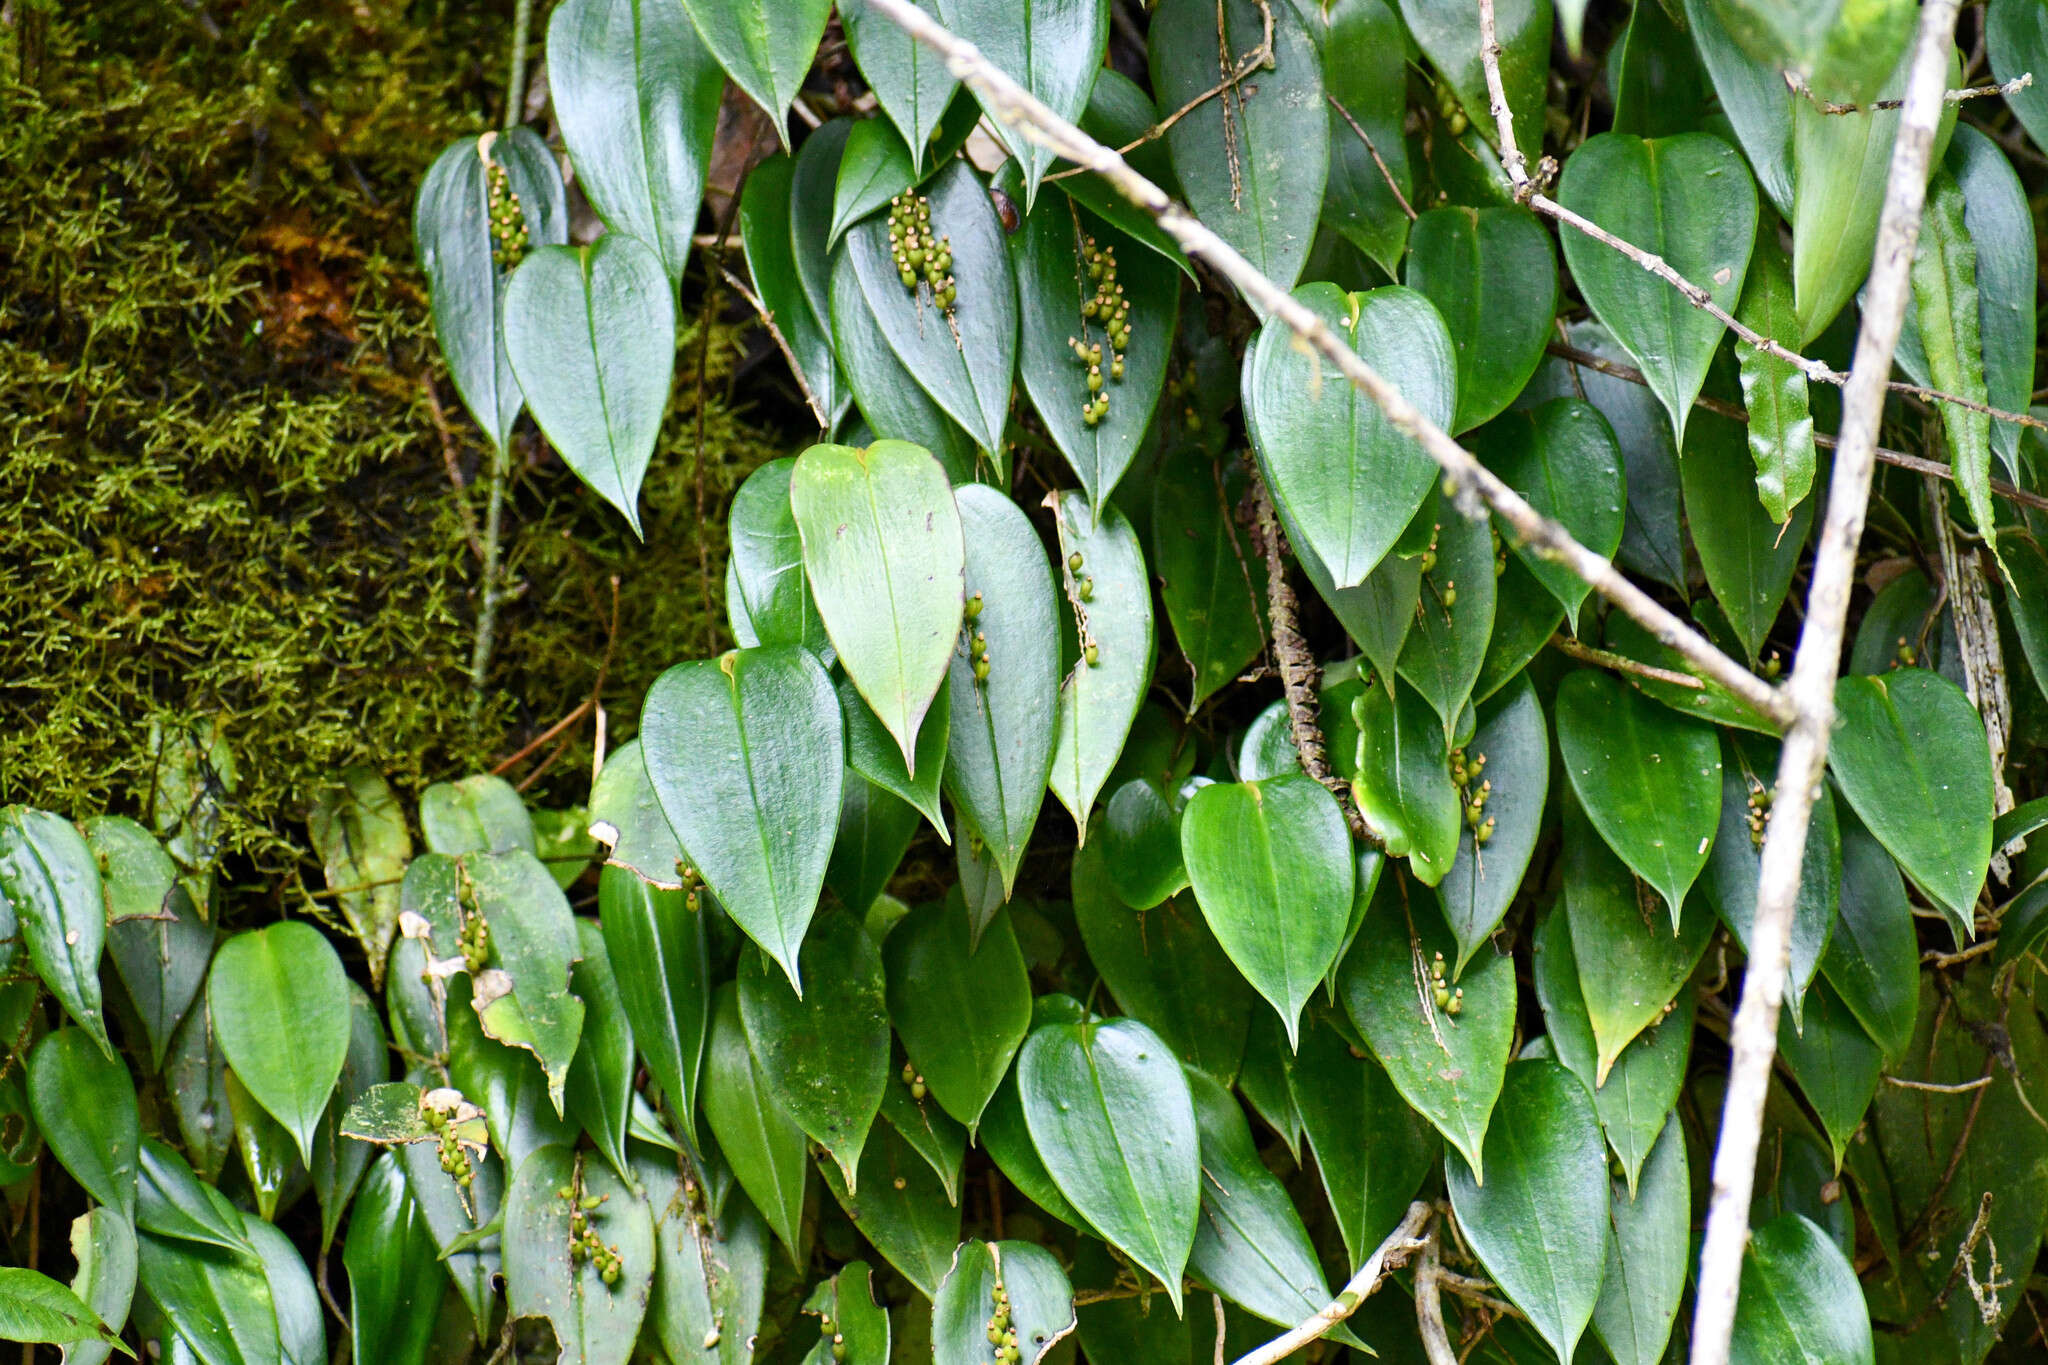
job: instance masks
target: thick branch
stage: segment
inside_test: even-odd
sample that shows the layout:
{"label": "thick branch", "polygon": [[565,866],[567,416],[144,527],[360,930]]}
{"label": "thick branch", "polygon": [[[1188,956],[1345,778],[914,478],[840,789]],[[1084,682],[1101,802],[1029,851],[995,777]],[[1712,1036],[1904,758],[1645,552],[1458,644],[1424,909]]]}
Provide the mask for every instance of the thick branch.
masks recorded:
{"label": "thick branch", "polygon": [[1411,1203],[1401,1223],[1387,1236],[1333,1300],[1312,1318],[1239,1358],[1234,1365],[1275,1365],[1324,1335],[1338,1323],[1351,1316],[1392,1270],[1403,1264],[1408,1256],[1428,1244],[1422,1234],[1432,1215],[1431,1206],[1420,1200]]}
{"label": "thick branch", "polygon": [[1477,516],[1483,504],[1502,519],[1510,533],[1566,567],[1648,629],[1659,642],[1677,651],[1759,714],[1782,725],[1791,722],[1791,710],[1775,688],[1740,665],[1620,573],[1611,562],[1575,540],[1561,524],[1544,517],[1434,423],[1309,310],[1113,152],[1062,119],[982,57],[973,45],[946,30],[908,0],[872,0],[872,7],[945,59],[950,71],[974,89],[995,116],[1060,156],[1102,176],[1137,206],[1149,212],[1188,255],[1202,259],[1236,287],[1258,310],[1278,319],[1380,408],[1392,426],[1415,442],[1445,471],[1445,489],[1466,515]]}
{"label": "thick branch", "polygon": [[1701,1260],[1692,1360],[1695,1365],[1724,1365],[1729,1357],[1760,1135],[1789,953],[1789,935],[1813,801],[1823,779],[1856,555],[1864,525],[1886,385],[1908,298],[1908,272],[1916,245],[1958,0],[1931,0],[1924,6],[1889,175],[1855,356],[1843,403],[1843,422],[1808,600],[1807,614],[1787,691],[1795,712],[1781,756],[1761,865],[1749,964],[1731,1034],[1731,1063]]}

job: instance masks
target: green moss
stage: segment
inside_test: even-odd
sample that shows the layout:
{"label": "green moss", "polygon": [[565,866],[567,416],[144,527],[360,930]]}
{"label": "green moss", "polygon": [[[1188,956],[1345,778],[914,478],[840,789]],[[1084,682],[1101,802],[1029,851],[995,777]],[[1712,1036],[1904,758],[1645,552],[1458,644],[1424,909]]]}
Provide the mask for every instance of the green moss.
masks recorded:
{"label": "green moss", "polygon": [[[620,578],[619,627],[603,693],[613,740],[631,731],[639,696],[661,666],[718,646],[726,492],[781,442],[748,425],[724,401],[735,338],[720,325],[704,425],[704,536],[697,529],[695,342],[685,339],[666,442],[646,485],[644,548],[531,436],[521,444],[509,510],[508,562],[519,593],[504,611],[486,705],[473,721],[468,673],[477,583],[461,503],[482,519],[482,446],[438,366],[409,235],[410,196],[425,166],[448,140],[488,125],[504,7],[362,0],[183,7],[147,0],[104,0],[88,7],[30,8],[0,41],[0,435],[0,797],[76,814],[143,807],[151,725],[220,720],[240,771],[224,834],[230,849],[270,875],[304,859],[302,817],[320,780],[347,762],[373,762],[407,795],[428,781],[485,767],[589,695],[610,638],[610,577]],[[589,767],[588,725],[547,776],[560,800],[581,799]],[[428,403],[432,379],[447,415],[445,446]],[[449,460],[472,486],[455,490]]]}

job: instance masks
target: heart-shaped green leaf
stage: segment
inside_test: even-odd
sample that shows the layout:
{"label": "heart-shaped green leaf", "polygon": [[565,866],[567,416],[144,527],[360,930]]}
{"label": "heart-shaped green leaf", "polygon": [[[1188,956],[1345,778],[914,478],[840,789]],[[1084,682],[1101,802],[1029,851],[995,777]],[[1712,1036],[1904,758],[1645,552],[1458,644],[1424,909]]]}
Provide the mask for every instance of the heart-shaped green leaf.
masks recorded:
{"label": "heart-shaped green leaf", "polygon": [[[1500,72],[1508,105],[1514,116],[1517,146],[1532,159],[1541,146],[1553,16],[1551,0],[1505,0],[1496,7],[1495,22]],[[1468,118],[1492,139],[1488,94],[1481,57],[1478,25],[1470,9],[1456,0],[1401,0],[1400,7],[1410,33],[1434,66],[1456,92]]]}
{"label": "heart-shaped green leaf", "polygon": [[1499,415],[1525,386],[1543,356],[1557,302],[1557,256],[1546,231],[1528,210],[1447,206],[1420,215],[1411,230],[1404,282],[1431,299],[1452,337],[1457,355],[1457,411],[1450,431],[1464,432]]}
{"label": "heart-shaped green leaf", "polygon": [[1496,698],[1479,709],[1474,736],[1462,749],[1468,780],[1460,799],[1464,812],[1455,859],[1436,890],[1459,950],[1451,974],[1457,977],[1500,922],[1517,891],[1535,849],[1548,792],[1550,753],[1548,729],[1534,687],[1524,678],[1509,684]]}
{"label": "heart-shaped green leaf", "polygon": [[[1754,926],[1763,834],[1767,824],[1770,790],[1778,765],[1775,751],[1760,745],[1748,750],[1731,746],[1724,759],[1720,827],[1701,885],[1708,901],[1747,954]],[[1842,876],[1842,856],[1832,797],[1822,789],[1812,808],[1790,936],[1788,974],[1784,999],[1795,1027],[1800,1025],[1803,999],[1824,954],[1835,923]]]}
{"label": "heart-shaped green leaf", "polygon": [[739,1005],[749,1045],[769,1090],[800,1127],[831,1154],[854,1193],[860,1152],[878,1109],[887,1072],[889,1032],[882,958],[858,919],[844,910],[831,910],[816,918],[804,945],[803,959],[812,972],[810,991],[800,998],[759,955],[744,956],[738,974]]}
{"label": "heart-shaped green leaf", "polygon": [[[1016,296],[1003,230],[985,187],[964,162],[955,161],[935,175],[921,193],[931,209],[928,230],[952,256],[957,293],[950,305],[941,308],[927,282],[908,289],[901,283],[887,215],[870,218],[848,230],[843,246],[867,309],[903,368],[953,420],[963,425],[983,451],[1000,452],[1016,361],[1018,322]],[[859,395],[862,387],[852,359],[841,352]]]}
{"label": "heart-shaped green leaf", "polygon": [[1442,725],[1428,704],[1413,688],[1397,680],[1375,680],[1352,704],[1353,717],[1359,732],[1356,775],[1352,784],[1353,797],[1368,826],[1378,835],[1388,856],[1408,856],[1412,872],[1426,885],[1438,884],[1453,866],[1463,826],[1457,790],[1450,779]]}
{"label": "heart-shaped green leaf", "polygon": [[836,657],[811,586],[803,571],[802,540],[792,509],[791,488],[796,459],[784,458],[766,462],[749,475],[734,495],[728,517],[732,582],[737,589],[738,603],[728,602],[728,609],[743,611],[756,645],[800,644],[829,665]]}
{"label": "heart-shaped green leaf", "polygon": [[1446,978],[1456,942],[1423,897],[1404,897],[1396,876],[1383,877],[1357,939],[1339,972],[1338,991],[1348,1014],[1408,1104],[1423,1115],[1484,1177],[1483,1145],[1512,1044],[1517,993],[1512,958],[1488,952],[1479,954],[1453,985],[1430,985],[1440,967]]}
{"label": "heart-shaped green leaf", "polygon": [[1625,867],[1596,834],[1581,806],[1567,802],[1564,819],[1565,905],[1579,969],[1580,984],[1599,1053],[1592,1083],[1603,1089],[1620,1053],[1642,1030],[1657,1022],[1683,987],[1713,935],[1714,919],[1698,910],[1675,923],[1668,922],[1660,896]]}
{"label": "heart-shaped green leaf", "polygon": [[549,95],[581,187],[609,228],[632,235],[656,251],[672,284],[680,284],[696,225],[725,76],[700,39],[686,9],[660,0],[572,0],[552,12],[547,37]]}
{"label": "heart-shaped green leaf", "polygon": [[965,559],[961,525],[945,473],[929,452],[903,442],[881,440],[866,448],[814,445],[799,458],[790,480],[791,507],[803,542],[805,576],[842,665],[900,748],[911,778],[915,780],[919,730],[946,672],[959,627]]}
{"label": "heart-shaped green leaf", "polygon": [[418,1204],[408,1190],[400,1156],[388,1152],[373,1162],[354,1203],[357,1216],[352,1218],[342,1257],[350,1285],[350,1341],[362,1359],[424,1365],[439,1306],[431,1296],[414,1292],[415,1286],[435,1281],[437,1245]]}
{"label": "heart-shaped green leaf", "polygon": [[1181,824],[1182,853],[1197,901],[1222,947],[1244,976],[1280,1015],[1292,1051],[1303,1006],[1337,961],[1353,905],[1354,871],[1349,832],[1334,796],[1311,777],[1299,773],[1246,783],[1217,783],[1202,788],[1187,805]]}
{"label": "heart-shaped green leaf", "polygon": [[[1811,491],[1816,466],[1816,452],[1806,375],[1793,363],[1739,340],[1735,344],[1743,398],[1748,418],[1747,443],[1756,471],[1756,490],[1772,522],[1782,524]],[[1789,350],[1801,344],[1789,260],[1780,242],[1777,223],[1771,215],[1763,215],[1737,319]]]}
{"label": "heart-shaped green leaf", "polygon": [[327,880],[343,915],[363,947],[370,966],[372,983],[380,986],[390,946],[397,933],[400,905],[399,882],[412,855],[412,841],[395,794],[376,769],[358,765],[342,771],[316,798],[308,819],[308,832],[316,854],[322,859]]}
{"label": "heart-shaped green leaf", "polygon": [[1196,1236],[1201,1177],[1197,1129],[1188,1084],[1179,1062],[1157,1034],[1131,1018],[1098,1023],[1051,1024],[1034,1031],[1019,1057],[1019,1092],[1032,1140],[1059,1190],[1106,1239],[1159,1279],[1177,1312],[1181,1311],[1181,1275]]}
{"label": "heart-shaped green leaf", "polygon": [[807,1139],[799,1123],[781,1107],[752,1053],[741,1017],[736,986],[729,983],[719,989],[712,1008],[705,1056],[703,1095],[706,1119],[738,1182],[793,1257],[801,1254],[799,1237],[808,1167]]}
{"label": "heart-shaped green leaf", "polygon": [[1065,1270],[1047,1248],[1026,1241],[995,1242],[963,1242],[933,1304],[931,1333],[935,1359],[970,1365],[1006,1360],[1005,1349],[1014,1345],[1020,1365],[1036,1365],[1076,1328],[1074,1295]]}
{"label": "heart-shaped green leaf", "polygon": [[[1012,884],[1042,803],[1053,750],[1059,686],[1057,592],[1039,536],[1022,510],[995,489],[970,484],[955,491],[965,544],[969,648],[955,648],[950,658],[949,757],[943,780],[956,811],[980,838],[1000,870],[1005,890]],[[971,645],[976,634],[985,646],[986,677],[980,677]]]}
{"label": "heart-shaped green leaf", "polygon": [[498,854],[472,854],[461,865],[488,934],[488,967],[473,977],[471,1005],[486,1037],[533,1054],[546,1078],[548,1098],[557,1116],[563,1114],[566,1073],[576,1052],[586,1012],[585,1003],[571,991],[571,965],[581,956],[580,938],[566,898],[538,858],[522,850]]}
{"label": "heart-shaped green leaf", "polygon": [[[1397,541],[1435,483],[1438,468],[1418,444],[1395,429],[1370,399],[1297,347],[1289,329],[1268,319],[1245,362],[1242,383],[1246,420],[1264,475],[1297,535],[1292,542],[1313,552],[1339,590],[1363,583]],[[1443,427],[1452,420],[1456,398],[1456,359],[1449,334],[1428,299],[1413,290],[1391,287],[1348,296],[1335,285],[1318,283],[1297,289],[1295,298],[1350,343],[1357,354],[1393,384],[1432,421]]]}
{"label": "heart-shaped green leaf", "polygon": [[505,350],[536,420],[564,461],[590,487],[624,515],[637,536],[643,534],[637,504],[640,485],[654,450],[671,387],[675,328],[674,302],[660,259],[650,248],[623,234],[611,233],[585,248],[544,247],[531,254],[504,291]]}
{"label": "heart-shaped green leaf", "polygon": [[[973,436],[932,398],[898,357],[869,302],[853,263],[851,247],[843,246],[833,254],[829,274],[829,319],[836,355],[860,414],[874,433],[884,438],[905,440],[932,451],[955,483],[964,483],[984,473],[991,465]],[[799,177],[805,167],[800,159]]]}
{"label": "heart-shaped green leaf", "polygon": [[30,1109],[50,1151],[95,1201],[133,1218],[136,1205],[136,1173],[140,1123],[134,1085],[125,1066],[102,1051],[97,1040],[82,1029],[69,1026],[46,1035],[29,1054],[26,1080]]}
{"label": "heart-shaped green leaf", "polygon": [[[1283,289],[1294,285],[1307,259],[1325,191],[1331,131],[1317,52],[1291,6],[1264,7],[1247,0],[1165,0],[1157,11],[1149,50],[1152,85],[1161,115],[1180,114],[1165,135],[1174,169],[1188,203],[1203,222]],[[1220,75],[1233,75],[1269,36],[1271,43],[1269,66],[1244,85],[1231,83],[1217,98],[1200,98],[1215,91]]]}
{"label": "heart-shaped green leaf", "polygon": [[[106,954],[112,960],[148,1038],[153,1065],[161,1071],[174,1033],[203,985],[215,938],[214,927],[202,918],[189,893],[179,884],[166,890],[160,905],[151,918],[111,919],[106,928]],[[134,887],[133,862],[122,857],[115,845],[153,849],[174,882],[177,872],[154,839],[138,825],[119,817],[100,817],[82,826],[96,857],[109,869],[103,879],[108,898],[116,904],[124,886]],[[153,884],[167,885],[151,875]],[[115,833],[123,825],[130,833]]]}
{"label": "heart-shaped green leaf", "polygon": [[1072,867],[1072,900],[1075,918],[1090,959],[1122,1010],[1157,1031],[1182,1061],[1227,1082],[1237,1077],[1256,996],[1225,953],[1191,897],[1178,897],[1146,911],[1134,911],[1117,899],[1109,886],[1100,839],[1077,850]]}
{"label": "heart-shaped green leaf", "polygon": [[[1561,521],[1577,540],[1603,556],[1613,557],[1623,538],[1627,487],[1622,455],[1612,429],[1597,408],[1581,399],[1560,396],[1532,409],[1507,413],[1472,435],[1471,446],[1484,464],[1544,515]],[[1518,560],[1564,608],[1576,635],[1579,609],[1591,588],[1582,579],[1541,555],[1515,535],[1503,533],[1503,538]],[[1507,617],[1497,608],[1496,621]]]}
{"label": "heart-shaped green leaf", "polygon": [[1533,976],[1554,1057],[1574,1073],[1592,1094],[1597,1115],[1630,1190],[1638,1188],[1639,1175],[1683,1086],[1696,1005],[1691,991],[1680,991],[1669,1014],[1628,1041],[1603,1079],[1600,1075],[1598,1047],[1580,977],[1569,914],[1553,911],[1540,922],[1533,939]]}
{"label": "heart-shaped green leaf", "polygon": [[1490,640],[1495,620],[1495,548],[1488,521],[1473,521],[1447,510],[1421,558],[1424,566],[1415,620],[1398,660],[1398,673],[1436,710],[1447,745],[1464,715]]}
{"label": "heart-shaped green leaf", "polygon": [[856,1228],[908,1281],[929,1298],[936,1298],[952,1262],[959,1236],[961,1215],[930,1165],[888,1124],[878,1127],[860,1155],[858,1197],[831,1162],[819,1159],[823,1180]]}
{"label": "heart-shaped green leaf", "polygon": [[[1738,152],[1717,138],[1696,132],[1649,140],[1622,132],[1590,138],[1569,157],[1557,194],[1562,203],[1621,239],[1663,258],[1684,277],[1698,283],[1723,310],[1737,305],[1757,230],[1756,188]],[[1670,415],[1674,433],[1682,444],[1688,415],[1724,329],[1722,323],[1603,242],[1569,231],[1562,240],[1566,262],[1593,312],[1634,359]]]}
{"label": "heart-shaped green leaf", "polygon": [[1852,812],[1839,815],[1841,875],[1838,917],[1821,963],[1822,975],[1889,1058],[1901,1056],[1911,1038],[1919,997],[1919,952],[1911,911],[1896,863]]}
{"label": "heart-shaped green leaf", "polygon": [[[1084,217],[1062,196],[1034,209],[1007,242],[1018,284],[1021,380],[1046,429],[1097,508],[1106,501],[1128,469],[1151,423],[1163,386],[1178,315],[1179,277],[1167,261],[1089,215]],[[1112,296],[1124,318],[1115,333],[1099,300]],[[1106,408],[1098,413],[1089,405],[1106,399]]]}
{"label": "heart-shaped green leaf", "polygon": [[1961,689],[1938,674],[1921,669],[1902,669],[1885,675],[1843,677],[1836,686],[1837,725],[1829,753],[1837,785],[1864,824],[1947,920],[1958,943],[1974,934],[1973,908],[1986,876],[1991,849],[1992,775],[1983,722]]}
{"label": "heart-shaped green leaf", "polygon": [[1498,1105],[1499,1120],[1488,1129],[1484,1184],[1456,1154],[1446,1157],[1446,1184],[1461,1228],[1484,1267],[1562,1361],[1571,1359],[1599,1296],[1609,1235],[1606,1163],[1592,1101],[1577,1077],[1556,1062],[1533,1059],[1508,1066]]}
{"label": "heart-shaped green leaf", "polygon": [[[506,1196],[502,1238],[508,1312],[515,1317],[546,1317],[553,1328],[565,1365],[626,1365],[648,1304],[655,1257],[652,1217],[643,1196],[605,1166],[575,1155],[563,1146],[547,1146],[534,1153],[520,1167]],[[617,1258],[618,1270],[608,1280],[594,1256],[571,1256],[573,1215],[581,1212],[581,1224]],[[577,1199],[593,1196],[602,1201],[588,1210],[578,1208]],[[570,1189],[572,1198],[561,1198],[561,1189]]]}
{"label": "heart-shaped green leaf", "polygon": [[621,1002],[635,1045],[667,1102],[668,1111],[688,1135],[694,1132],[696,1103],[711,991],[703,912],[689,912],[684,891],[653,887],[625,867],[605,866],[599,880],[599,919]]}
{"label": "heart-shaped green leaf", "polygon": [[[867,0],[847,0],[838,7],[850,52],[883,111],[895,125],[920,167],[927,148],[958,87],[958,81],[946,68],[944,59],[904,33],[891,19],[876,12]],[[940,18],[936,0],[913,0],[929,16]]]}
{"label": "heart-shaped green leaf", "polygon": [[734,921],[780,964],[799,988],[798,952],[817,903],[838,822],[843,774],[843,732],[838,699],[816,658],[792,645],[733,651],[715,660],[684,662],[669,669],[650,687],[642,718],[642,748],[652,787],[694,866]]}
{"label": "heart-shaped green leaf", "polygon": [[1601,837],[1635,873],[1655,887],[1670,907],[1672,926],[1677,929],[1686,893],[1705,864],[1719,824],[1722,778],[1719,744],[1713,732],[1653,703],[1605,674],[1583,669],[1567,677],[1559,688],[1555,711],[1560,750],[1573,789]]}
{"label": "heart-shaped green leaf", "polygon": [[1801,1214],[1787,1213],[1752,1230],[1742,1266],[1742,1292],[1737,1302],[1730,1356],[1739,1361],[1806,1359],[1863,1365],[1876,1359],[1869,1313],[1852,1265],[1828,1235]]}
{"label": "heart-shaped green leaf", "polygon": [[1330,101],[1330,160],[1322,219],[1390,275],[1396,274],[1411,228],[1396,196],[1409,196],[1413,183],[1403,125],[1406,115],[1407,76],[1403,32],[1393,5],[1384,0],[1339,0],[1331,5],[1296,6],[1306,30],[1321,54],[1326,99]]}
{"label": "heart-shaped green leaf", "polygon": [[1180,814],[1150,781],[1135,778],[1116,789],[1106,806],[1099,833],[1104,842],[1104,865],[1112,893],[1132,909],[1144,910],[1160,904],[1190,885],[1182,850]]}
{"label": "heart-shaped green leaf", "polygon": [[1655,1365],[1662,1360],[1681,1304],[1690,1250],[1689,1176],[1686,1146],[1678,1115],[1668,1116],[1647,1160],[1639,1186],[1611,1181],[1608,1214],[1611,1234],[1599,1297],[1593,1309],[1592,1326],[1617,1365]]}
{"label": "heart-shaped green leaf", "polygon": [[1151,562],[1177,646],[1193,674],[1190,709],[1236,679],[1264,646],[1263,607],[1266,567],[1231,519],[1242,472],[1236,465],[1225,471],[1196,451],[1189,449],[1162,463],[1153,478]]}
{"label": "heart-shaped green leaf", "polygon": [[432,853],[454,856],[475,852],[495,853],[521,850],[537,854],[537,840],[530,815],[516,788],[499,776],[478,774],[452,782],[437,782],[427,787],[420,797],[419,814],[424,839]]}
{"label": "heart-shaped green leaf", "polygon": [[101,876],[93,852],[77,828],[59,816],[23,806],[0,808],[0,898],[9,902],[28,950],[30,964],[75,1020],[110,1058],[114,1056],[104,1026],[98,970],[106,933],[106,911]]}
{"label": "heart-shaped green leaf", "polygon": [[1008,917],[999,912],[974,945],[965,919],[942,902],[915,908],[891,930],[881,949],[886,970],[888,1011],[911,1061],[940,1105],[972,1131],[1023,1042],[1030,1024],[1030,986],[1024,960]]}
{"label": "heart-shaped green leaf", "polygon": [[302,1157],[310,1161],[313,1130],[340,1075],[349,1045],[350,1005],[346,975],[337,954],[322,934],[302,921],[287,921],[233,936],[220,946],[209,972],[207,992],[210,1015],[226,1060],[253,1097],[292,1134]]}
{"label": "heart-shaped green leaf", "polygon": [[501,313],[506,284],[516,260],[502,258],[492,226],[493,203],[509,194],[516,219],[533,246],[559,245],[567,241],[568,217],[561,174],[552,154],[535,130],[521,125],[504,132],[460,139],[439,154],[422,183],[413,218],[415,245],[430,288],[434,331],[457,391],[494,448],[505,452],[524,398],[507,356]]}
{"label": "heart-shaped green leaf", "polygon": [[1122,512],[1112,505],[1094,512],[1083,495],[1069,490],[1054,501],[1063,587],[1078,639],[1078,654],[1060,688],[1049,787],[1084,829],[1094,800],[1116,763],[1148,684],[1155,656],[1150,583],[1136,534]]}
{"label": "heart-shaped green leaf", "polygon": [[769,120],[787,145],[786,115],[810,68],[831,13],[830,0],[684,0],[684,7],[712,54],[741,90],[769,115]]}

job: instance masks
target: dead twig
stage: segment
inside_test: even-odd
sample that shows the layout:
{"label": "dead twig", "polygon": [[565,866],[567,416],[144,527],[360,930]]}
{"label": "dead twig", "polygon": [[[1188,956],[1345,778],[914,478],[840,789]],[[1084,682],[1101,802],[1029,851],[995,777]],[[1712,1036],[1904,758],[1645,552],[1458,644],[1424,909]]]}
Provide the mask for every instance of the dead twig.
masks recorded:
{"label": "dead twig", "polygon": [[1394,1269],[1405,1263],[1409,1256],[1434,1244],[1423,1234],[1433,1215],[1430,1205],[1420,1200],[1412,1202],[1401,1222],[1372,1253],[1332,1301],[1315,1316],[1239,1358],[1234,1365],[1275,1365],[1324,1335],[1339,1323],[1353,1314]]}
{"label": "dead twig", "polygon": [[1327,101],[1351,129],[1363,145],[1379,170],[1402,212],[1412,222],[1418,217],[1417,213],[1395,179],[1390,169],[1370,137],[1347,108],[1333,95],[1326,95]]}
{"label": "dead twig", "polygon": [[786,361],[802,395],[822,431],[829,430],[831,423],[830,416],[809,385],[801,364],[776,323],[772,312],[748,286],[722,263],[717,267],[721,276],[751,307]]}
{"label": "dead twig", "polygon": [[1429,1365],[1458,1365],[1458,1359],[1452,1351],[1442,1314],[1440,1289],[1447,1276],[1441,1268],[1437,1237],[1433,1234],[1425,1239],[1413,1285],[1419,1335]]}
{"label": "dead twig", "polygon": [[1695,690],[1703,689],[1704,684],[1698,677],[1648,664],[1607,650],[1590,646],[1558,632],[1549,639],[1548,644],[1568,656],[1583,662],[1654,681]]}
{"label": "dead twig", "polygon": [[[1896,98],[1881,99],[1864,104],[1835,102],[1820,99],[1797,72],[1787,71],[1782,74],[1788,87],[1795,95],[1806,99],[1823,115],[1848,115],[1867,112],[1898,110],[1904,102]],[[1995,96],[2010,96],[2028,88],[2033,84],[2033,75],[2029,71],[2007,82],[1987,84],[1945,91],[1942,98],[1945,104],[1959,104],[1971,99]]]}
{"label": "dead twig", "polygon": [[475,559],[482,564],[485,555],[476,518],[466,496],[466,484],[461,476],[454,435],[440,402],[431,374],[422,373],[422,383],[431,420],[439,437],[444,464],[455,498],[458,516],[463,526],[465,537]]}

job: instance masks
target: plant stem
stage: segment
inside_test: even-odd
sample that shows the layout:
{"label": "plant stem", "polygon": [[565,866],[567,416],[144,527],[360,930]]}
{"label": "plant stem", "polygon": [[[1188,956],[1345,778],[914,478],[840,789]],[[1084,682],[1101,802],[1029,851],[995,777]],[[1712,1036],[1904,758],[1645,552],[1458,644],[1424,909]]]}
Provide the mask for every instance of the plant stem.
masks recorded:
{"label": "plant stem", "polygon": [[507,99],[503,127],[508,130],[518,125],[522,120],[524,110],[526,87],[525,76],[533,0],[515,0],[514,24],[507,85]]}

